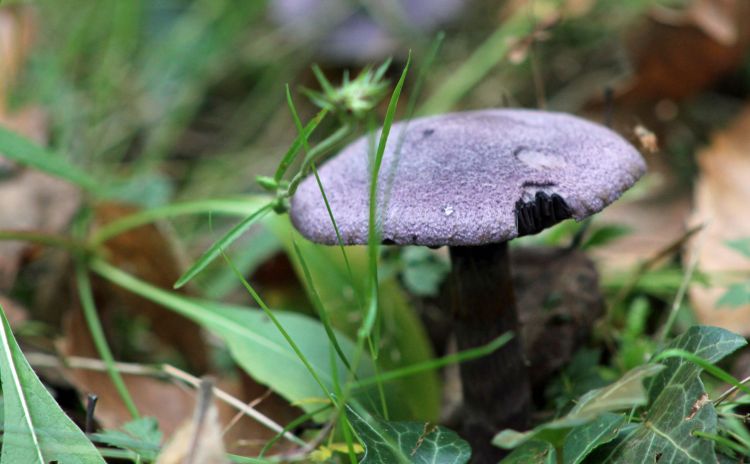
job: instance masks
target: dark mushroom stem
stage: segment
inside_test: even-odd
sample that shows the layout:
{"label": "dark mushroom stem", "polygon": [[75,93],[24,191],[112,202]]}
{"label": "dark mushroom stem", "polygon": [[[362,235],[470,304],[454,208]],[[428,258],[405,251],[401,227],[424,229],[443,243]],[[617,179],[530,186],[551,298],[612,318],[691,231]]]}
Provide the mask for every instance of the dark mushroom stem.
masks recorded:
{"label": "dark mushroom stem", "polygon": [[509,254],[507,242],[477,246],[450,246],[452,266],[451,276],[453,292],[452,305],[455,335],[458,349],[465,350],[486,344],[506,332],[512,332],[514,336],[512,340],[490,355],[461,364],[460,369],[463,394],[462,435],[472,444],[474,463],[496,462],[504,451],[491,445],[491,440],[495,433],[505,428],[524,430],[528,427],[531,404],[530,382],[521,339],[510,269]]}

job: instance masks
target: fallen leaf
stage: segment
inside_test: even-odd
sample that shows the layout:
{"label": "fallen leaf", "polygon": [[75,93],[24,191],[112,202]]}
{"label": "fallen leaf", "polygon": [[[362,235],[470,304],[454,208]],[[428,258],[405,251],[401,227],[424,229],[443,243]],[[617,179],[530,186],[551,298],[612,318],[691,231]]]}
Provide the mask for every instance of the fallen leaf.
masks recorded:
{"label": "fallen leaf", "polygon": [[[679,100],[695,94],[713,83],[721,76],[741,65],[750,44],[750,2],[743,0],[694,0],[684,12],[665,15],[665,10],[661,9],[644,20],[629,32],[630,55],[634,70],[633,77],[617,87],[615,94],[618,104],[634,104],[665,99]],[[665,17],[670,16],[671,23]]]}
{"label": "fallen leaf", "polygon": [[[124,381],[141,415],[156,417],[161,430],[168,435],[172,434],[192,408],[193,402],[193,393],[187,388],[171,383],[144,376],[123,374]],[[80,393],[82,398],[89,393],[96,394],[99,398],[95,412],[95,418],[104,429],[116,429],[133,419],[106,372],[83,369],[67,369],[64,373],[66,378]],[[99,358],[81,311],[75,310],[68,313],[64,325],[65,336],[58,344],[58,349],[63,356],[77,356],[89,358]]]}
{"label": "fallen leaf", "polygon": [[[629,232],[617,239],[590,250],[602,273],[621,272],[655,256],[685,234],[691,206],[691,200],[688,192],[676,185],[674,179],[667,179],[660,185],[655,185],[641,196],[631,199],[623,199],[611,205],[595,217],[595,222],[600,225],[624,226]],[[644,181],[657,180],[648,176]]]}
{"label": "fallen leaf", "polygon": [[[23,169],[3,158],[0,152],[0,171],[5,175],[0,175],[0,230],[19,230],[52,233],[59,233],[65,229],[80,204],[80,192],[76,187],[64,181],[40,172],[29,169]],[[8,127],[41,144],[46,144],[47,124],[45,113],[37,108],[29,108],[12,115],[4,115],[0,110],[0,125]],[[5,241],[0,243],[0,289],[8,289],[14,282],[22,254],[28,247],[26,243]]]}
{"label": "fallen leaf", "polygon": [[24,322],[28,319],[28,310],[22,306],[17,302],[1,294],[0,295],[0,307],[2,307],[8,320],[10,326],[13,330],[20,324]]}
{"label": "fallen leaf", "polygon": [[683,9],[677,10],[660,5],[653,6],[650,17],[661,23],[672,26],[683,26],[690,25],[699,27],[708,37],[721,44],[727,46],[733,45],[738,40],[738,27],[733,15],[736,11],[738,0],[694,0]]}
{"label": "fallen leaf", "polygon": [[213,381],[203,380],[200,386],[192,419],[182,424],[158,458],[155,464],[223,464],[228,463],[223,442],[221,425],[219,421],[217,409],[213,401]]}
{"label": "fallen leaf", "polygon": [[697,268],[709,275],[722,280],[723,285],[714,285],[709,288],[695,286],[690,289],[690,297],[697,317],[702,324],[718,326],[745,335],[750,335],[750,305],[735,307],[718,306],[717,302],[723,296],[731,282],[725,282],[728,276],[747,277],[750,272],[750,259],[728,245],[727,241],[744,239],[750,236],[750,218],[747,214],[750,193],[750,108],[746,108],[728,128],[715,135],[709,147],[703,150],[698,157],[700,172],[694,192],[695,207],[691,219],[692,224],[706,223],[705,230],[689,246],[687,260],[697,253]]}

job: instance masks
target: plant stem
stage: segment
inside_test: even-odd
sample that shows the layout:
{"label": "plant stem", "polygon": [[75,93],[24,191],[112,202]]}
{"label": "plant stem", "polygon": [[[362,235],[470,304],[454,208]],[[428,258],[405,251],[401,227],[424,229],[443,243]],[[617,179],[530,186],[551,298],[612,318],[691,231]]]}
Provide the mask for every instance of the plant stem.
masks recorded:
{"label": "plant stem", "polygon": [[290,182],[287,192],[288,197],[293,196],[300,182],[307,176],[312,164],[319,160],[323,156],[335,148],[340,143],[346,139],[352,132],[352,126],[348,125],[344,125],[324,140],[315,146],[307,153],[299,170],[293,177]]}
{"label": "plant stem", "polygon": [[89,277],[85,265],[80,260],[76,264],[76,279],[83,312],[92,338],[98,353],[106,365],[107,372],[123,402],[131,415],[136,420],[140,415],[119,371],[116,369],[115,361],[106,339],[95,305]]}

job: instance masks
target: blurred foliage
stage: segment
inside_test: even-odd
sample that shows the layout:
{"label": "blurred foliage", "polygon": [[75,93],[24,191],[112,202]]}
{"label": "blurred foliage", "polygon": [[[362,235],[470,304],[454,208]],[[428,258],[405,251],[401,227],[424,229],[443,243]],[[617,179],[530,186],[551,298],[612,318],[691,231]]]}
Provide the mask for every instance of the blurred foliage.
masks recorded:
{"label": "blurred foliage", "polygon": [[[533,2],[473,0],[458,17],[444,25],[445,41],[433,41],[434,31],[416,30],[395,37],[391,66],[359,63],[327,62],[314,45],[329,31],[323,27],[303,42],[270,19],[266,0],[140,0],[126,1],[42,0],[3,3],[15,7],[32,3],[38,23],[35,47],[8,97],[9,112],[40,105],[49,123],[48,146],[43,150],[2,129],[0,143],[7,156],[77,184],[84,192],[83,211],[108,200],[137,204],[154,214],[146,223],[170,219],[166,234],[182,256],[196,256],[268,197],[255,196],[205,205],[201,199],[289,188],[271,176],[289,147],[324,146],[323,156],[382,122],[386,103],[411,48],[417,71],[409,73],[398,115],[497,106],[546,107],[553,110],[580,112],[604,122],[609,111],[601,96],[606,86],[626,89],[643,75],[638,60],[651,50],[640,48],[636,27],[644,27],[656,7],[682,11],[693,4],[688,0],[537,0]],[[278,313],[294,340],[312,354],[316,371],[347,376],[347,367],[335,360],[328,339],[333,328],[351,357],[364,317],[369,273],[365,248],[338,249],[313,245],[297,235],[286,217],[269,213],[231,247],[224,250],[269,306],[289,311]],[[684,285],[708,286],[731,281],[718,306],[737,307],[750,303],[747,275],[729,276],[685,271],[677,247],[658,261],[642,255],[642,266],[610,270],[601,278],[609,310],[590,341],[544,389],[545,413],[557,420],[569,413],[579,399],[648,363],[664,346],[657,335],[675,312],[664,333],[681,333],[696,322],[689,300],[674,301]],[[231,375],[237,366],[303,407],[311,419],[338,417],[331,425],[342,461],[356,454],[346,412],[315,414],[309,393],[320,389],[278,332],[247,334],[240,326],[269,325],[260,309],[219,306],[219,301],[247,302],[248,296],[231,268],[219,259],[188,290],[213,302],[200,307],[178,292],[168,301],[214,334],[211,349],[225,357],[211,367],[220,375]],[[616,127],[632,139],[632,125],[643,122],[658,135],[662,152],[649,159],[688,192],[699,169],[695,152],[710,141],[710,134],[733,119],[750,95],[750,57],[746,51],[736,68],[683,98],[643,97],[635,103],[615,99]],[[421,302],[440,298],[450,266],[443,254],[423,248],[384,251],[378,282],[379,318],[359,375],[366,377],[435,362],[436,341],[414,308]],[[386,431],[424,439],[418,425],[390,421],[440,419],[442,378],[435,369],[424,369],[389,382],[384,391],[390,411],[386,420],[347,410],[369,454],[384,447],[393,452],[392,443],[367,436],[366,422],[376,423]],[[627,226],[593,219],[589,225],[568,221],[537,236],[523,238],[513,245],[578,246],[592,254],[638,232]],[[126,313],[105,322],[116,325],[123,358],[145,363],[173,361],[143,340],[154,322]],[[100,441],[153,459],[160,431],[144,419],[100,434]],[[718,409],[717,438],[707,438],[721,453],[738,455],[737,447],[750,447],[750,436],[735,411],[746,407],[742,396]],[[585,457],[592,449],[581,450],[560,439],[553,444],[533,439],[513,452],[507,462],[553,461],[558,453]],[[306,141],[301,138],[286,99],[286,84],[302,124],[309,124],[321,107],[337,116],[324,118]],[[33,307],[37,269],[24,270],[12,295]],[[26,385],[66,430],[70,427],[32,376]],[[60,334],[64,327],[40,326],[33,318],[14,330],[19,334]],[[66,250],[87,256],[100,251],[96,233]],[[622,425],[621,416],[600,416],[593,424],[609,432]],[[649,178],[622,200],[645,198],[654,188]],[[569,424],[570,435],[592,436],[591,424]],[[726,244],[740,255],[750,256],[747,238]],[[5,389],[0,415],[18,412]],[[248,348],[271,340],[279,351],[275,354]],[[435,43],[442,44],[431,67],[422,69]],[[658,76],[670,83],[682,79],[665,67]],[[449,434],[462,459],[467,459],[463,441]],[[315,319],[317,297],[330,321]],[[363,404],[380,414],[385,412],[377,400]],[[2,353],[20,356],[18,348],[7,343]],[[329,406],[346,394],[337,391],[325,400]],[[325,387],[336,390],[336,375],[330,375]],[[289,171],[307,173],[299,160]],[[274,182],[256,186],[257,175]],[[719,383],[707,386],[713,399]],[[280,351],[288,365],[274,360]],[[222,311],[232,316],[211,320]],[[610,439],[625,442],[622,433]]]}

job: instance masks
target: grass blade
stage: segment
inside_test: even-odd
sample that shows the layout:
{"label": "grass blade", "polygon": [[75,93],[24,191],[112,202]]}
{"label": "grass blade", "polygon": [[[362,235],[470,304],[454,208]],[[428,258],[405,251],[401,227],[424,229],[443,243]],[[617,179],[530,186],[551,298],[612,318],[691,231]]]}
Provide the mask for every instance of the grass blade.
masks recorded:
{"label": "grass blade", "polygon": [[17,162],[34,168],[70,182],[90,192],[99,193],[101,183],[77,167],[67,162],[64,156],[50,152],[27,139],[3,127],[0,127],[0,152],[5,157]]}
{"label": "grass blade", "polygon": [[255,223],[264,217],[272,209],[273,203],[268,203],[258,209],[245,219],[236,225],[220,239],[213,244],[178,280],[174,285],[175,290],[182,287],[199,273],[220,254],[233,242]]}
{"label": "grass blade", "polygon": [[[299,151],[303,146],[307,147],[307,140],[323,119],[327,115],[328,111],[324,109],[317,113],[316,115],[299,134],[287,152],[282,159],[274,175],[274,180],[280,181],[296,157]],[[289,91],[287,85],[287,94]],[[288,100],[292,97],[288,96]]]}
{"label": "grass blade", "polygon": [[161,207],[143,210],[120,218],[104,225],[95,231],[93,237],[89,240],[95,245],[99,245],[114,237],[132,229],[164,219],[193,214],[219,214],[231,216],[247,217],[261,207],[271,201],[271,197],[263,196],[254,196],[245,198],[217,199],[175,203]]}
{"label": "grass blade", "polygon": [[379,248],[379,233],[377,221],[377,189],[379,173],[388,138],[400,95],[411,63],[411,53],[410,53],[403,71],[391,97],[385,118],[372,168],[370,191],[369,223],[368,238],[369,272],[368,278],[370,286],[367,312],[359,334],[362,338],[366,337],[371,333],[377,316],[378,295],[378,273],[377,264]]}
{"label": "grass blade", "polygon": [[351,366],[340,345],[333,330],[330,320],[319,295],[315,288],[313,280],[308,267],[301,251],[296,242],[292,242],[307,284],[307,288],[309,288],[313,305],[316,309],[330,342],[341,360],[349,371],[353,373]]}
{"label": "grass blade", "polygon": [[399,379],[426,371],[438,369],[448,365],[464,362],[488,355],[500,348],[513,338],[512,333],[506,333],[488,343],[488,344],[445,356],[439,359],[435,359],[379,374],[374,377],[360,380],[352,385],[354,389],[366,387],[374,384],[387,382]]}
{"label": "grass blade", "polygon": [[486,76],[508,53],[512,44],[510,38],[525,36],[533,30],[534,24],[524,8],[519,8],[517,13],[506,21],[488,38],[473,53],[433,94],[423,105],[420,110],[419,114],[431,114],[443,112],[451,108]]}
{"label": "grass blade", "polygon": [[123,402],[133,419],[138,419],[140,415],[120,373],[115,366],[115,361],[106,339],[95,305],[90,280],[84,263],[79,259],[75,266],[76,279],[76,283],[85,319],[95,346],[106,366],[107,372]]}

